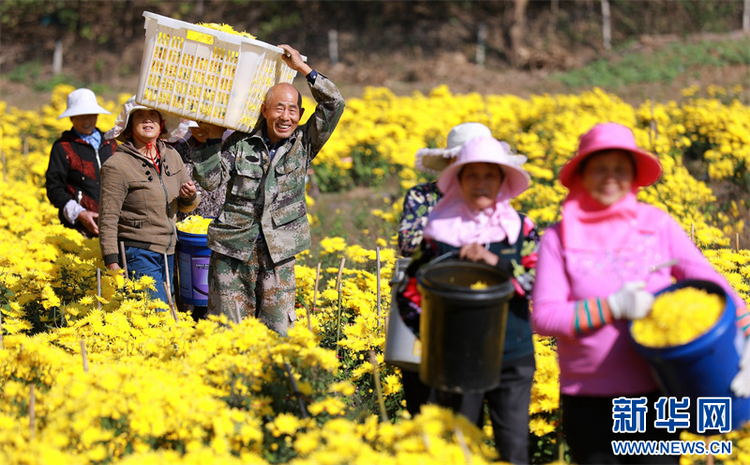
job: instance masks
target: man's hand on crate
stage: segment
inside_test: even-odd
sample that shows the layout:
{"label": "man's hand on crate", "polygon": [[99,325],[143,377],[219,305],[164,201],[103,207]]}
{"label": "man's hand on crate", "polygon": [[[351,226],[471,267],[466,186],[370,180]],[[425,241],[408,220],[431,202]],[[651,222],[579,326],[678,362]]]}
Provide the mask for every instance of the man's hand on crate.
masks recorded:
{"label": "man's hand on crate", "polygon": [[282,56],[282,58],[287,65],[292,69],[300,73],[304,76],[306,76],[313,70],[310,66],[306,64],[301,55],[297,50],[286,44],[278,45],[278,47],[283,49],[285,53]]}

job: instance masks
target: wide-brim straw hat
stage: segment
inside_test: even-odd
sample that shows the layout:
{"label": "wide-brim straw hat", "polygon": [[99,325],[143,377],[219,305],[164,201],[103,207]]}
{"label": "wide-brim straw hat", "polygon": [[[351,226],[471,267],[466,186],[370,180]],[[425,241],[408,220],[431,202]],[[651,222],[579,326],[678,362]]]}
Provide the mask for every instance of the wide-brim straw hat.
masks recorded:
{"label": "wide-brim straw hat", "polygon": [[67,109],[57,118],[58,120],[63,118],[83,115],[102,114],[111,114],[109,111],[99,105],[94,92],[86,88],[80,88],[71,92],[67,98]]}
{"label": "wide-brim straw hat", "polygon": [[634,187],[643,187],[651,185],[660,179],[662,172],[662,167],[656,156],[638,147],[633,132],[627,127],[617,123],[603,123],[597,125],[580,137],[578,150],[575,156],[564,165],[559,175],[560,183],[569,188],[574,184],[576,177],[580,175],[581,163],[595,153],[606,150],[623,150],[632,154],[635,167],[635,176],[633,182]]}
{"label": "wide-brim straw hat", "polygon": [[[138,110],[153,110],[155,109],[136,103],[134,96],[127,100],[120,114],[117,116],[114,127],[105,134],[105,139],[115,139],[121,142],[127,141],[123,133],[127,127],[132,113]],[[159,138],[166,142],[177,142],[189,132],[188,125],[188,121],[177,116],[157,110],[164,124]]]}
{"label": "wide-brim straw hat", "polygon": [[417,151],[415,158],[415,168],[423,172],[437,174],[441,172],[449,165],[451,160],[456,157],[465,143],[473,138],[482,137],[492,137],[491,130],[481,123],[471,122],[459,124],[450,130],[447,139],[447,146],[444,148],[424,148]]}
{"label": "wide-brim straw hat", "polygon": [[455,161],[440,174],[437,184],[441,192],[445,193],[459,186],[459,175],[461,168],[470,163],[489,163],[499,165],[503,173],[503,181],[497,199],[499,201],[515,198],[526,190],[530,183],[530,176],[522,167],[527,160],[525,156],[512,154],[509,144],[497,140],[491,136],[471,139],[464,144]]}

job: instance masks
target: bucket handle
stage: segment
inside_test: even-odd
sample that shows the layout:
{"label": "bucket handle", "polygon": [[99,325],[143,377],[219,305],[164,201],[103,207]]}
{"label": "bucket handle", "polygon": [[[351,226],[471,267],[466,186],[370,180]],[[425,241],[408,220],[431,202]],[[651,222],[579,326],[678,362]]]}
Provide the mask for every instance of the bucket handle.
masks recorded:
{"label": "bucket handle", "polygon": [[456,259],[460,258],[460,253],[458,250],[454,250],[446,253],[437,257],[431,261],[430,260],[430,264],[434,264],[450,259]]}
{"label": "bucket handle", "polygon": [[[430,266],[444,261],[450,259],[458,259],[460,255],[460,251],[456,250],[452,250],[429,261],[426,265]],[[417,277],[424,271],[421,265],[419,270],[415,273]],[[406,278],[404,282],[408,282],[408,272]]]}
{"label": "bucket handle", "polygon": [[[499,260],[496,268],[505,273],[509,278],[513,278],[513,265],[509,261],[505,259],[501,256],[497,256]],[[460,259],[460,250],[454,250],[441,255],[429,262],[430,265],[434,264],[450,259]]]}

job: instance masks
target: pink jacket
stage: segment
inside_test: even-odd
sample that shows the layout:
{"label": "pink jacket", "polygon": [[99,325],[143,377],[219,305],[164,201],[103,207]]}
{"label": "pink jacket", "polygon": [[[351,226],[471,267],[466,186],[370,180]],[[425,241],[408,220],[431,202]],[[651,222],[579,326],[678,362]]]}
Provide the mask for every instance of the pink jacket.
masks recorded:
{"label": "pink jacket", "polygon": [[[533,295],[532,324],[538,334],[556,336],[560,368],[561,393],[569,395],[610,396],[641,394],[658,389],[645,360],[636,353],[628,336],[628,321],[619,320],[579,336],[573,332],[574,301],[597,297],[604,298],[615,292],[627,281],[647,281],[647,290],[654,293],[672,284],[673,280],[700,279],[716,282],[727,290],[738,308],[747,306],[724,278],[717,272],[676,222],[666,213],[650,205],[638,204],[639,245],[633,250],[597,251],[564,250],[560,242],[560,223],[548,228],[542,237]],[[674,258],[680,259],[677,265],[649,274],[650,267]]]}

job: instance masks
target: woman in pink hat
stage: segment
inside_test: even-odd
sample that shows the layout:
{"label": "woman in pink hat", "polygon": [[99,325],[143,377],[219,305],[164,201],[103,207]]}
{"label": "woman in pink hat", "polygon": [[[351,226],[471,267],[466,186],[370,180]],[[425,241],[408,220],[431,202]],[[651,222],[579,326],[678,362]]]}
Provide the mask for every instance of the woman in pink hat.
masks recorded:
{"label": "woman in pink hat", "polygon": [[[429,215],[442,196],[435,180],[415,185],[406,192],[403,203],[403,207],[398,229],[398,244],[400,253],[404,257],[397,260],[393,277],[399,282],[402,278],[410,257],[418,250],[422,242],[424,229]],[[415,168],[424,173],[439,174],[453,162],[466,142],[477,137],[492,137],[491,130],[483,124],[475,122],[466,122],[454,126],[448,134],[446,148],[422,148],[415,154]],[[431,393],[431,388],[420,381],[418,373],[401,367],[403,391],[407,410],[413,415],[418,414],[422,405],[426,403]]]}
{"label": "woman in pink hat", "polygon": [[[655,413],[649,409],[645,433],[613,433],[613,399],[646,397],[650,406],[661,396],[645,360],[637,354],[627,334],[629,321],[647,316],[654,300],[653,293],[672,284],[672,280],[703,279],[722,284],[746,316],[745,304],[720,274],[715,271],[681,228],[666,212],[636,201],[637,188],[655,183],[661,177],[661,165],[655,156],[638,147],[631,129],[619,124],[605,123],[596,126],[580,138],[578,153],[560,170],[560,182],[570,190],[562,206],[562,221],[548,228],[542,238],[533,297],[532,322],[537,333],[556,337],[559,358],[563,428],[574,463],[679,463],[679,456],[622,456],[613,454],[611,440],[678,440],[680,432],[670,433],[664,428],[654,428]],[[744,383],[738,378],[733,386],[738,394],[750,388],[750,369],[748,365]],[[677,258],[677,264],[651,272],[652,267]],[[743,323],[746,334],[750,333],[750,315]]]}
{"label": "woman in pink hat", "polygon": [[[398,242],[400,254],[408,258],[419,248],[428,216],[442,196],[436,181],[416,185],[406,192],[398,232]],[[447,143],[445,148],[425,148],[418,150],[415,156],[415,168],[420,171],[431,174],[439,174],[453,162],[466,142],[477,137],[491,137],[492,133],[485,125],[475,122],[466,122],[452,128],[447,137]]]}
{"label": "woman in pink hat", "polygon": [[[531,325],[529,319],[529,295],[533,284],[538,234],[531,220],[513,209],[509,202],[528,188],[530,177],[522,167],[527,157],[511,154],[509,145],[490,137],[480,137],[466,141],[454,162],[441,173],[437,184],[443,196],[429,215],[420,252],[410,266],[408,273],[411,277],[417,268],[434,257],[453,251],[458,251],[460,258],[496,266],[512,277],[516,295],[509,302],[500,386],[487,392],[456,394],[436,390],[435,395],[438,404],[451,408],[479,425],[483,424],[483,403],[487,401],[494,432],[496,446],[502,460],[513,463],[529,463],[528,442],[529,403],[535,365]],[[415,281],[412,277],[403,296],[399,301],[406,311],[405,321],[416,329],[420,309],[417,303]]]}

